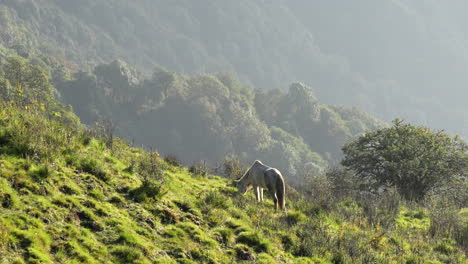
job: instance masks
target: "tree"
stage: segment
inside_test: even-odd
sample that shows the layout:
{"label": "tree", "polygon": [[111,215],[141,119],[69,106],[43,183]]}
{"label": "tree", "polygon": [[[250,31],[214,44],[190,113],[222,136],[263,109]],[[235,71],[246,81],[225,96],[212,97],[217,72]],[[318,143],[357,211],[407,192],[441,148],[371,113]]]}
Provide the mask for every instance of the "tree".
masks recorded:
{"label": "tree", "polygon": [[458,177],[466,177],[468,168],[468,148],[466,143],[458,137],[453,137],[441,132],[434,132],[425,127],[416,127],[399,120],[394,120],[393,126],[365,134],[355,141],[347,144],[342,149],[345,155],[342,165],[354,172],[368,183],[378,188],[385,185],[395,186],[403,197],[409,200],[421,200],[427,192],[434,188],[448,183]]}
{"label": "tree", "polygon": [[17,98],[17,100],[21,100],[29,103],[36,100],[43,103],[47,102],[54,99],[53,93],[54,89],[50,83],[47,74],[45,70],[39,66],[30,64],[24,59],[20,57],[9,57],[2,66],[5,77],[9,82],[11,86],[16,88],[17,95],[22,98]]}

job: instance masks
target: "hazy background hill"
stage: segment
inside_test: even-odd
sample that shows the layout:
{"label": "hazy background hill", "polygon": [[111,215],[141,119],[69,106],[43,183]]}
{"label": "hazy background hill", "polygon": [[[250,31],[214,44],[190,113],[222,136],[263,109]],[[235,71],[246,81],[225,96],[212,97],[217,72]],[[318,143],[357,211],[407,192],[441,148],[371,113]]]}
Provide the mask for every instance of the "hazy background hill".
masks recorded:
{"label": "hazy background hill", "polygon": [[136,65],[144,72],[151,73],[156,63],[171,70],[188,74],[224,71],[235,73],[242,81],[264,89],[278,88],[283,89],[293,82],[302,81],[313,87],[318,97],[326,103],[357,105],[387,120],[398,117],[467,136],[467,108],[465,104],[468,62],[467,21],[463,15],[467,5],[462,1],[439,2],[435,1],[384,0],[378,1],[363,0],[346,3],[335,1],[215,1],[155,1],[143,0],[130,2],[121,0],[103,1],[3,0],[0,9],[0,36],[3,45],[15,49],[20,53],[43,52],[89,68],[97,62],[107,62],[119,57]]}

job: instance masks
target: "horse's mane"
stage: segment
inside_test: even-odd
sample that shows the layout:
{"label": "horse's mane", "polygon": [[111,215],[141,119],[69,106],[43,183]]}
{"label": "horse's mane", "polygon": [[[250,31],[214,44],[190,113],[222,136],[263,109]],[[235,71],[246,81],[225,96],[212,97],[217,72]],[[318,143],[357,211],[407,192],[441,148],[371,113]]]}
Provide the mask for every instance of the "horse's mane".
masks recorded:
{"label": "horse's mane", "polygon": [[245,173],[238,179],[236,180],[239,181],[240,181],[245,178],[250,171],[254,166],[258,164],[259,165],[265,165],[259,160],[255,160],[249,168],[250,169],[247,169]]}

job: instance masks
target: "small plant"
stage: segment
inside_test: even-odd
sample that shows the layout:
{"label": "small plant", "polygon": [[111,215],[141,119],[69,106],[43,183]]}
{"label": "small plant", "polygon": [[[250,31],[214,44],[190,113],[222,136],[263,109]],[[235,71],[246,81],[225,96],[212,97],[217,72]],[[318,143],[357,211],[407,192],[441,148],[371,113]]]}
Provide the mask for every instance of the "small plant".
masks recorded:
{"label": "small plant", "polygon": [[164,190],[162,184],[156,182],[152,180],[151,180],[141,183],[143,184],[139,187],[130,191],[130,197],[137,202],[143,202],[147,200],[148,199],[152,199],[159,200],[164,196],[166,192]]}
{"label": "small plant", "polygon": [[192,164],[189,168],[189,172],[195,175],[200,176],[206,176],[208,173],[208,169],[206,168],[206,164],[203,160],[202,162]]}
{"label": "small plant", "polygon": [[214,191],[210,191],[212,192],[207,193],[203,201],[206,205],[210,205],[213,208],[227,208],[228,206],[226,200],[226,198],[218,192]]}
{"label": "small plant", "polygon": [[82,171],[93,175],[103,180],[107,180],[107,174],[103,167],[102,166],[96,159],[88,157],[85,157],[80,160],[77,165],[77,169]]}
{"label": "small plant", "polygon": [[51,172],[48,164],[44,164],[31,173],[31,176],[37,181],[41,181],[48,177],[49,176]]}
{"label": "small plant", "polygon": [[255,255],[251,252],[250,248],[244,245],[240,244],[241,245],[236,245],[235,250],[236,256],[238,260],[254,261],[255,259]]}
{"label": "small plant", "polygon": [[84,142],[83,140],[84,145],[88,145],[84,143],[86,143],[87,138],[96,138],[100,139],[105,143],[106,147],[112,150],[113,149],[114,137],[114,132],[116,127],[113,121],[109,118],[102,118],[97,121],[96,121],[92,127],[88,130],[89,136],[84,137]]}
{"label": "small plant", "polygon": [[0,206],[3,208],[8,209],[12,208],[15,204],[16,203],[16,199],[14,197],[11,193],[6,193],[0,192]]}
{"label": "small plant", "polygon": [[149,152],[151,153],[144,154],[137,163],[136,169],[142,180],[141,186],[131,191],[130,190],[130,195],[134,200],[138,202],[142,202],[149,198],[158,200],[167,193],[163,189],[165,178],[165,174],[157,152]]}
{"label": "small plant", "polygon": [[460,246],[466,250],[468,249],[468,223],[462,219],[461,215],[458,209],[454,205],[452,201],[440,199],[433,203],[435,203],[429,211],[430,222],[429,233],[432,237],[446,238],[450,238],[455,240],[458,244]]}
{"label": "small plant", "polygon": [[291,226],[293,226],[306,219],[306,216],[300,212],[288,212],[288,213],[285,217],[286,223]]}
{"label": "small plant", "polygon": [[240,233],[237,239],[237,242],[245,244],[255,249],[256,252],[269,252],[271,249],[271,244],[266,240],[262,238],[258,232],[243,232],[241,233]]}
{"label": "small plant", "polygon": [[111,254],[115,256],[117,258],[117,262],[120,263],[134,263],[138,260],[139,260],[143,257],[142,253],[134,248],[127,246],[116,246],[115,248],[111,250]]}
{"label": "small plant", "polygon": [[224,160],[223,166],[224,168],[224,174],[227,178],[234,179],[238,179],[244,175],[242,174],[246,171],[246,166],[243,166],[243,165],[240,160],[237,156],[226,156]]}
{"label": "small plant", "polygon": [[446,255],[449,255],[455,252],[456,252],[456,250],[455,246],[456,242],[454,240],[450,239],[443,239],[441,242],[440,241],[436,247],[434,247],[434,250]]}
{"label": "small plant", "polygon": [[164,157],[164,161],[170,165],[175,167],[179,167],[181,166],[181,162],[177,157],[175,154],[169,154]]}
{"label": "small plant", "polygon": [[136,171],[140,176],[142,180],[143,184],[152,180],[157,181],[162,183],[165,178],[164,169],[159,159],[159,154],[156,152],[150,152],[143,155],[136,163]]}

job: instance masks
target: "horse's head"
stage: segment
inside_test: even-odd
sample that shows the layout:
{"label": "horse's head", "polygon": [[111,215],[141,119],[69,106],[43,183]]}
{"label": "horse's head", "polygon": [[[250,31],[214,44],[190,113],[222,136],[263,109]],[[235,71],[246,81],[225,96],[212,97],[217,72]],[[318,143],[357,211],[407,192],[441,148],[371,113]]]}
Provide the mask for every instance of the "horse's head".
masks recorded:
{"label": "horse's head", "polygon": [[244,194],[251,189],[252,189],[252,185],[250,184],[246,184],[241,180],[234,180],[234,186],[236,186],[237,187],[239,192],[243,194]]}

